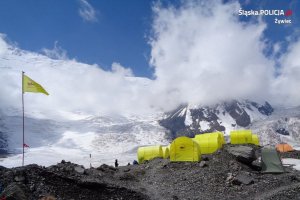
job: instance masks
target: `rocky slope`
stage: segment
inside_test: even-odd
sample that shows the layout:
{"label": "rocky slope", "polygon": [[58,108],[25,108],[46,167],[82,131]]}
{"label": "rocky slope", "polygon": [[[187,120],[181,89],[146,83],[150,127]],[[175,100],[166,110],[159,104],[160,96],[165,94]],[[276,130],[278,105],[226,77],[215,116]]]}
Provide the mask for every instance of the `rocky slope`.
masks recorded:
{"label": "rocky slope", "polygon": [[[0,167],[0,177],[1,183],[5,191],[14,187],[14,196],[18,196],[19,199],[38,199],[44,195],[51,194],[59,200],[64,199],[151,199],[155,200],[194,199],[261,199],[283,200],[286,199],[300,199],[300,173],[290,168],[286,168],[288,173],[278,174],[262,174],[252,165],[240,163],[228,149],[233,148],[227,145],[224,149],[210,156],[204,157],[200,163],[191,163],[187,162],[171,163],[167,160],[156,159],[150,162],[140,165],[122,166],[116,169],[107,165],[103,165],[97,168],[85,169],[81,166],[67,162],[62,161],[61,163],[46,168],[41,166],[33,165],[9,169]],[[292,157],[299,156],[299,152],[294,152],[291,154],[288,153],[281,155],[285,157]]]}

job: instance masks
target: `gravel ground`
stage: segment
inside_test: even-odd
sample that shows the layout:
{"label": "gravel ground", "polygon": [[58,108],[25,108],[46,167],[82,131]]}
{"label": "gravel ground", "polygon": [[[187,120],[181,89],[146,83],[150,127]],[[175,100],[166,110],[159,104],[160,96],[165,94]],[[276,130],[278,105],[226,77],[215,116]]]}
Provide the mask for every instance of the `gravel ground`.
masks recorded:
{"label": "gravel ground", "polygon": [[[64,199],[68,200],[73,199],[145,199],[162,200],[215,199],[270,199],[274,200],[291,199],[300,199],[300,173],[290,168],[286,168],[287,173],[279,174],[263,174],[247,165],[241,163],[236,160],[234,156],[228,153],[226,148],[212,155],[203,158],[205,161],[194,163],[186,162],[172,163],[167,160],[156,159],[144,164],[138,165],[122,166],[116,169],[114,167],[103,165],[97,168],[87,169],[72,163],[64,162],[58,164],[47,168],[35,165],[31,165],[23,167],[10,169],[0,168],[0,181],[4,188],[13,183],[20,189],[19,193],[24,193],[27,199],[38,199],[43,195],[50,194],[54,196],[58,199]],[[281,157],[299,158],[300,152],[283,153]],[[246,184],[236,180],[240,175],[245,176],[251,181]]]}

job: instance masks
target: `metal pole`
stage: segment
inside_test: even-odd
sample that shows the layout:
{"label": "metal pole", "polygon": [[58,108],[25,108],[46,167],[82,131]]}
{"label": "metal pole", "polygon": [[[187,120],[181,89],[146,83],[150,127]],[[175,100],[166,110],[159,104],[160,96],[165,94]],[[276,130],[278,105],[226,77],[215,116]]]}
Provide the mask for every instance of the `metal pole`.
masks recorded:
{"label": "metal pole", "polygon": [[24,166],[24,146],[25,142],[24,139],[25,141],[24,132],[24,73],[22,70],[22,103],[23,119],[23,141],[22,145],[23,151],[22,162],[22,166]]}

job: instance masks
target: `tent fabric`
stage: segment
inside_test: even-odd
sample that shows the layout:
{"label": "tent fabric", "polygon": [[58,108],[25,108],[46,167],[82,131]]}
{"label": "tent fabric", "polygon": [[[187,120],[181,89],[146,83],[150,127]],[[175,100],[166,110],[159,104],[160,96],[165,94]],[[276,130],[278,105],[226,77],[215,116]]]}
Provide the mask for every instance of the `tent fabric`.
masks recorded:
{"label": "tent fabric", "polygon": [[276,145],[276,149],[280,152],[287,152],[294,151],[294,149],[289,144],[285,143],[283,144],[278,144]]}
{"label": "tent fabric", "polygon": [[219,135],[221,140],[221,143],[222,145],[226,143],[225,141],[224,134],[221,132],[212,132],[214,133],[210,133],[208,134],[215,135]]}
{"label": "tent fabric", "polygon": [[168,146],[164,146],[162,147],[163,155],[164,160],[165,159],[169,158],[169,147]]}
{"label": "tent fabric", "polygon": [[259,139],[257,134],[252,134],[252,142],[251,143],[255,145],[259,146]]}
{"label": "tent fabric", "polygon": [[170,152],[170,161],[173,162],[181,162],[185,161],[192,162],[196,162],[201,160],[201,154],[199,145],[194,141],[190,138],[186,137],[182,136],[184,137],[179,137],[172,141],[174,142],[171,143]]}
{"label": "tent fabric", "polygon": [[230,136],[231,144],[247,144],[252,143],[252,134],[251,130],[235,130],[230,132]]}
{"label": "tent fabric", "polygon": [[152,146],[140,147],[138,149],[137,155],[138,153],[138,161],[140,164],[144,162],[145,161],[151,160],[155,158],[163,158],[163,152],[161,144],[156,146]]}
{"label": "tent fabric", "polygon": [[285,172],[280,158],[278,153],[276,149],[263,148],[262,151],[261,155],[262,157],[261,162],[262,168],[262,172],[265,173],[281,173]]}
{"label": "tent fabric", "polygon": [[208,134],[197,134],[193,140],[198,143],[198,144],[200,148],[201,154],[211,154],[215,152],[222,147],[223,143],[221,138],[219,134],[214,134],[212,135]]}
{"label": "tent fabric", "polygon": [[225,144],[224,134],[221,132],[211,132],[213,133],[209,133],[199,134],[199,136],[206,137],[218,137],[219,142],[218,140],[219,144],[220,142],[219,146],[222,147],[223,145],[224,144]]}

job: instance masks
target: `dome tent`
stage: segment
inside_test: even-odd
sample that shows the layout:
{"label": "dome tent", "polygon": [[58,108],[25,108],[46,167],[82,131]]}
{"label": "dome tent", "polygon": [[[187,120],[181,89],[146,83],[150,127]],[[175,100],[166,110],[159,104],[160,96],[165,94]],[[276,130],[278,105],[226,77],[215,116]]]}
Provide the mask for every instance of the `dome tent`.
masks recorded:
{"label": "dome tent", "polygon": [[156,146],[151,146],[139,147],[138,150],[137,155],[138,153],[138,161],[140,164],[144,162],[144,161],[151,160],[155,158],[163,158],[163,152],[161,144]]}
{"label": "dome tent", "polygon": [[200,134],[196,135],[194,139],[193,140],[199,144],[200,150],[202,154],[211,154],[215,152],[222,147],[223,143],[220,135],[218,134],[212,134],[208,133],[206,134]]}
{"label": "dome tent", "polygon": [[173,140],[172,144],[171,142],[170,153],[170,160],[171,162],[182,161],[196,162],[201,160],[201,154],[199,145],[194,141],[190,138],[186,137],[182,136],[184,137],[179,137]]}
{"label": "dome tent", "polygon": [[291,145],[290,145],[286,143],[280,143],[282,144],[277,144],[276,147],[277,151],[282,152],[287,152],[294,151],[294,150]]}
{"label": "dome tent", "polygon": [[251,130],[235,130],[230,132],[230,136],[231,144],[248,144],[252,143],[252,134]]}
{"label": "dome tent", "polygon": [[168,146],[164,146],[162,147],[163,155],[164,160],[165,159],[169,158],[169,147]]}

